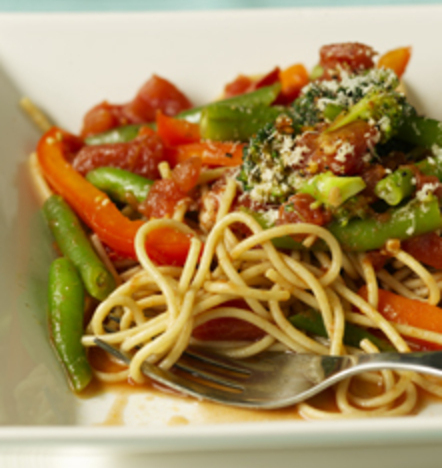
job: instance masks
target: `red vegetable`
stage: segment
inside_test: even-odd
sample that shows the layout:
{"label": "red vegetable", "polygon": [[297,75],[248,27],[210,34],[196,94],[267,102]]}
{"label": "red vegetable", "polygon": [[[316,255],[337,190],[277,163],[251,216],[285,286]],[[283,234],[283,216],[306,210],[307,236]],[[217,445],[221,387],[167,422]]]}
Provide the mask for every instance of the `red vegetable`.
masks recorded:
{"label": "red vegetable", "polygon": [[164,115],[160,110],[156,115],[157,133],[163,143],[168,146],[173,146],[197,142],[200,140],[200,136],[199,125]]}
{"label": "red vegetable", "polygon": [[126,104],[122,105],[115,105],[104,102],[92,108],[85,116],[81,134],[83,138],[88,136],[97,134],[111,129],[116,127],[133,123],[142,123],[155,121],[157,111],[161,110],[165,115],[172,116],[184,110],[191,108],[192,104],[186,96],[175,86],[167,80],[154,74],[141,88],[133,100]]}
{"label": "red vegetable", "polygon": [[[144,221],[131,221],[122,214],[106,195],[91,184],[66,161],[64,152],[65,142],[75,137],[53,126],[40,140],[37,149],[37,155],[43,174],[55,191],[61,195],[66,200],[82,219],[98,236],[103,242],[119,253],[135,258],[134,237]],[[190,244],[190,236],[169,228],[163,228],[160,233],[155,231],[148,236],[146,242],[146,248],[150,257],[169,264],[182,265],[187,255]]]}
{"label": "red vegetable", "polygon": [[442,269],[442,238],[436,233],[432,232],[418,236],[402,242],[401,246],[403,250],[412,255],[417,260],[427,265],[434,267],[438,269]]}
{"label": "red vegetable", "polygon": [[203,165],[214,166],[237,166],[241,164],[244,144],[238,143],[222,142],[206,141],[208,142],[203,142],[181,145],[167,149],[167,158],[172,166],[184,161],[194,156],[200,157]]}
{"label": "red vegetable", "polygon": [[[379,298],[378,311],[388,320],[394,323],[403,324],[438,333],[442,333],[442,309],[419,300],[410,299],[379,288]],[[359,291],[360,296],[367,300],[367,286],[363,286]],[[431,343],[426,343],[427,347],[436,348],[439,346]],[[422,341],[409,338],[411,342],[422,343]]]}
{"label": "red vegetable", "polygon": [[405,71],[411,56],[411,47],[404,47],[402,48],[398,48],[388,52],[381,56],[377,64],[377,68],[385,68],[393,70],[399,78],[402,76]]}

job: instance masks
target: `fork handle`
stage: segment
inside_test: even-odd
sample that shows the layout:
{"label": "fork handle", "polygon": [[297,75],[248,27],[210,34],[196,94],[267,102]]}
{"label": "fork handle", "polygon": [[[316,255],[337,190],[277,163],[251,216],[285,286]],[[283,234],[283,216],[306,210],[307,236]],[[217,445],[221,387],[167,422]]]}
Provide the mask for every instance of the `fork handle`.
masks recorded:
{"label": "fork handle", "polygon": [[372,354],[364,354],[352,356],[353,364],[357,364],[364,367],[364,370],[381,370],[386,369],[410,371],[414,371],[440,377],[442,377],[442,351],[435,351],[433,352],[395,353],[391,352]]}

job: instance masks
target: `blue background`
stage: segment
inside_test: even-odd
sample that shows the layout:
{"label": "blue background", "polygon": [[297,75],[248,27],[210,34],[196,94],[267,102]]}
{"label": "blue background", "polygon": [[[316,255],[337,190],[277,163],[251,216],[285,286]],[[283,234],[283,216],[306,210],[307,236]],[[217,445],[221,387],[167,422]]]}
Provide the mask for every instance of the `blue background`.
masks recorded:
{"label": "blue background", "polygon": [[0,0],[0,11],[18,12],[23,11],[41,12],[48,11],[145,11],[190,10],[204,10],[242,8],[289,7],[347,6],[368,5],[389,5],[424,4],[440,4],[442,0],[429,0],[422,2],[415,0],[301,0],[176,0],[51,0]]}

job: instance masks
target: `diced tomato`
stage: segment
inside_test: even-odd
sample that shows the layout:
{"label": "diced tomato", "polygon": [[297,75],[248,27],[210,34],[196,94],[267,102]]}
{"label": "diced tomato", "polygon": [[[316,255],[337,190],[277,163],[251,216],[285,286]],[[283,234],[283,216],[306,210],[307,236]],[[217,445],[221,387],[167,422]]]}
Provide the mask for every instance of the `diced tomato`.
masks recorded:
{"label": "diced tomato", "polygon": [[129,119],[131,123],[138,123],[154,121],[156,117],[156,113],[159,109],[166,115],[173,116],[192,107],[192,104],[186,96],[174,85],[165,79],[154,74],[141,88],[134,99],[129,103],[123,106],[123,113]]}
{"label": "diced tomato", "polygon": [[161,180],[156,180],[150,189],[146,199],[139,207],[139,211],[143,213],[148,218],[155,218],[172,217],[177,203],[186,197],[185,193],[181,191],[177,183],[172,179],[159,179]]}
{"label": "diced tomato", "polygon": [[193,332],[193,336],[198,339],[206,341],[212,340],[217,341],[253,341],[261,338],[266,334],[260,329],[251,323],[231,317],[226,317],[210,320],[195,328]]}
{"label": "diced tomato", "polygon": [[243,75],[238,75],[234,80],[226,85],[224,89],[224,97],[227,98],[243,94],[253,90],[254,82],[250,77]]}
{"label": "diced tomato", "polygon": [[84,175],[95,168],[107,166],[115,167],[127,170],[133,172],[151,179],[159,178],[158,165],[164,158],[163,144],[156,134],[142,135],[131,142],[110,144],[84,146],[78,153],[74,159],[72,164],[77,171]]}
{"label": "diced tomato", "polygon": [[308,171],[313,174],[325,171],[330,170],[337,175],[351,175],[360,174],[366,165],[362,157],[368,152],[369,148],[377,142],[378,132],[366,122],[362,120],[357,120],[332,132],[324,132],[318,133],[317,140],[314,141],[315,132],[305,132],[298,142],[300,146],[304,145],[303,141],[306,140],[306,146],[312,149],[312,153],[306,157],[306,166]]}
{"label": "diced tomato", "polygon": [[98,134],[119,126],[124,125],[127,121],[122,112],[122,106],[109,104],[109,103],[105,101],[93,107],[93,108],[86,113],[83,122],[83,127],[80,135],[85,138],[91,135]]}
{"label": "diced tomato", "polygon": [[399,78],[403,75],[405,71],[411,56],[411,47],[402,47],[387,52],[379,58],[377,65],[378,68],[385,68],[393,70]]}
{"label": "diced tomato", "polygon": [[322,226],[330,222],[332,217],[329,211],[328,211],[322,206],[315,207],[314,204],[315,200],[310,194],[298,193],[289,198],[287,202],[281,205],[279,209],[279,213],[278,224],[305,223],[316,224],[314,225]]}
{"label": "diced tomato", "polygon": [[178,164],[172,171],[172,178],[178,186],[183,193],[188,193],[196,186],[201,172],[202,162],[201,157],[195,156],[183,162]]}
{"label": "diced tomato", "polygon": [[200,134],[199,125],[164,115],[161,111],[158,111],[156,116],[157,132],[164,144],[168,146],[173,146],[197,142],[201,139]]}
{"label": "diced tomato", "polygon": [[200,157],[193,157],[180,163],[173,169],[171,178],[167,179],[156,180],[150,189],[146,200],[139,206],[139,210],[148,218],[155,218],[172,217],[177,204],[186,197],[188,193],[195,187],[198,181],[201,170],[202,163]]}
{"label": "diced tomato", "polygon": [[348,69],[353,72],[362,71],[373,67],[374,65],[373,58],[376,53],[370,46],[355,42],[349,42],[347,43],[341,43],[326,45],[320,49],[320,65],[326,70],[336,70],[339,66]]}
{"label": "diced tomato", "polygon": [[402,242],[401,246],[405,251],[411,255],[417,260],[427,265],[438,269],[442,269],[442,239],[438,234],[433,232],[434,233],[427,233]]}

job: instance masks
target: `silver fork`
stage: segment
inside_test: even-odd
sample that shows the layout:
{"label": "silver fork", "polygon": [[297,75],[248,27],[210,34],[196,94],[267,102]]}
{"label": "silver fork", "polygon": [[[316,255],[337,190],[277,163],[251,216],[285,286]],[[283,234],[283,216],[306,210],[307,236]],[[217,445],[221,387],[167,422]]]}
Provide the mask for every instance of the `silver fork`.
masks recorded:
{"label": "silver fork", "polygon": [[[151,379],[177,391],[201,399],[205,399],[228,405],[260,409],[275,409],[289,406],[308,399],[341,380],[362,372],[388,369],[417,372],[442,377],[442,351],[431,352],[366,354],[338,356],[322,356],[311,354],[297,354],[285,352],[271,352],[261,353],[258,357],[237,361],[206,352],[202,353],[192,349],[185,352],[170,372],[154,365],[144,362],[141,369],[143,373]],[[130,363],[130,358],[112,346],[97,338],[94,342],[101,348],[126,363]]]}

